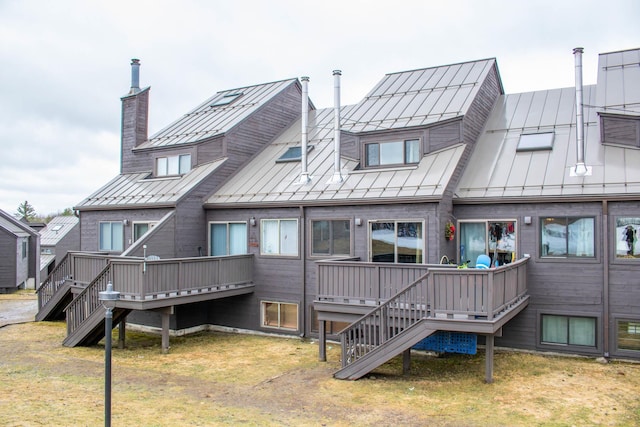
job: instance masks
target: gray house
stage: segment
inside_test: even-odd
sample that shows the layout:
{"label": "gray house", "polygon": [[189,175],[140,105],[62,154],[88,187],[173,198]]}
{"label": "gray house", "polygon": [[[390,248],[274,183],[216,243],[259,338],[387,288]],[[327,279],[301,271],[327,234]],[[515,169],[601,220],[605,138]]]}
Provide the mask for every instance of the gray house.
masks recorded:
{"label": "gray house", "polygon": [[7,213],[0,210],[0,260],[0,292],[5,293],[21,289],[35,289],[40,280],[39,265],[39,250],[40,242],[38,233],[30,227]]}
{"label": "gray house", "polygon": [[39,231],[40,235],[40,277],[45,278],[51,273],[57,264],[61,262],[67,252],[80,250],[80,234],[79,219],[74,216],[56,216],[49,221],[43,229]]}
{"label": "gray house", "polygon": [[82,319],[100,315],[82,312],[93,295],[110,281],[123,295],[118,304],[122,320],[162,328],[168,346],[168,330],[187,331],[213,326],[320,338],[321,359],[327,337],[341,339],[343,367],[335,377],[356,379],[402,352],[408,363],[411,347],[447,338],[459,352],[464,343],[486,345],[487,381],[491,381],[493,345],[598,356],[638,358],[640,354],[640,298],[635,291],[639,270],[635,231],[640,224],[640,49],[601,54],[597,85],[581,86],[582,49],[576,49],[576,87],[519,94],[505,94],[495,58],[388,74],[356,105],[340,106],[340,71],[334,71],[335,107],[317,110],[307,97],[309,78],[295,79],[220,92],[151,138],[146,138],[147,89],[137,89],[137,61],[133,65],[132,92],[123,98],[122,174],[75,207],[80,211],[82,251],[103,251],[105,255],[74,253],[75,274],[53,273],[42,289],[41,314],[68,284],[81,292],[66,313],[71,335],[80,333],[66,345],[87,344],[100,339],[99,328],[84,326]]}

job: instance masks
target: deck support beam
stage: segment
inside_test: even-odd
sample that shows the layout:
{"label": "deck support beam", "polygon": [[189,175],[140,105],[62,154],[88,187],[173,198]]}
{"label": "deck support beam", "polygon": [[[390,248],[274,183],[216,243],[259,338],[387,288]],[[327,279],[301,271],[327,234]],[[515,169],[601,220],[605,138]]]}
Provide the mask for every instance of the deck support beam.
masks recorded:
{"label": "deck support beam", "polygon": [[125,347],[126,324],[126,318],[119,322],[118,337],[118,348],[120,349],[124,349]]}
{"label": "deck support beam", "polygon": [[409,375],[410,373],[411,359],[411,350],[410,348],[403,351],[403,375]]}
{"label": "deck support beam", "polygon": [[320,320],[319,323],[319,361],[326,362],[327,358],[326,357],[326,320]]}
{"label": "deck support beam", "polygon": [[493,364],[494,354],[494,336],[495,335],[491,334],[486,335],[485,354],[485,381],[488,385],[493,382],[493,368],[494,362]]}
{"label": "deck support beam", "polygon": [[165,354],[169,352],[169,337],[170,321],[170,317],[174,312],[174,306],[166,307],[159,310],[161,312],[162,322],[162,352]]}

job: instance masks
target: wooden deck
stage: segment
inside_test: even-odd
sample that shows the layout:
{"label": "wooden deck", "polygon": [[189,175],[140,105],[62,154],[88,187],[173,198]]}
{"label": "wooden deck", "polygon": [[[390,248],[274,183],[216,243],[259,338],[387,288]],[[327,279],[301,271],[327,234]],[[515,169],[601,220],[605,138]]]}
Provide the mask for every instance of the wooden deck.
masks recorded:
{"label": "wooden deck", "polygon": [[352,324],[340,333],[343,353],[342,359],[343,369],[336,374],[337,378],[356,379],[398,354],[409,349],[418,342],[436,331],[468,332],[485,335],[487,339],[487,382],[491,382],[492,373],[493,337],[501,332],[501,328],[528,305],[527,284],[527,257],[513,263],[490,269],[462,269],[441,265],[414,265],[358,262],[354,260],[318,261],[317,286],[317,299],[313,302],[320,324],[320,359],[325,360],[325,321],[348,322]]}
{"label": "wooden deck", "polygon": [[[168,347],[168,318],[174,306],[244,294],[253,292],[253,254],[219,257],[204,257],[156,260],[147,260],[143,258],[111,256],[93,253],[70,252],[38,290],[39,303],[37,320],[59,319],[62,308],[67,324],[67,337],[62,344],[69,346],[94,344],[105,335],[99,328],[104,325],[104,311],[98,298],[99,292],[104,291],[109,282],[113,284],[114,291],[121,292],[115,306],[114,313],[120,313],[123,319],[130,310],[159,310],[163,316],[163,349]],[[64,307],[60,302],[69,301]]]}

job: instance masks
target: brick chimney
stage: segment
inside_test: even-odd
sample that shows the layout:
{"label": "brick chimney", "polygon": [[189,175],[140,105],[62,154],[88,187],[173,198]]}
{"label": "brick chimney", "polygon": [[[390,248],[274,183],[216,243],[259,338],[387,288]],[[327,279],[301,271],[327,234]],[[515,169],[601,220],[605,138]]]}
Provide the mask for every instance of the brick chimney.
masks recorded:
{"label": "brick chimney", "polygon": [[133,149],[148,139],[148,118],[149,96],[150,88],[140,89],[139,84],[139,71],[140,63],[139,59],[132,59],[131,66],[131,87],[128,94],[121,98],[122,104],[121,143],[121,173],[139,172],[135,166]]}

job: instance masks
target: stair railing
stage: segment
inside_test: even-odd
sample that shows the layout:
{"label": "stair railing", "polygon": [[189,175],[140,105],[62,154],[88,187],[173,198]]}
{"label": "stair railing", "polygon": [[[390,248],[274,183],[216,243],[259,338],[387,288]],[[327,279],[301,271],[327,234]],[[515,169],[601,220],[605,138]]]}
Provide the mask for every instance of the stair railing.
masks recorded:
{"label": "stair railing", "polygon": [[400,334],[405,330],[416,324],[429,315],[427,281],[429,277],[429,271],[387,301],[376,308],[340,332],[342,349],[342,364],[343,368],[354,362]]}
{"label": "stair railing", "polygon": [[99,292],[106,290],[107,284],[111,279],[111,263],[108,263],[106,266],[86,288],[73,299],[73,300],[65,309],[67,328],[67,336],[69,336],[79,328],[85,320],[89,318],[97,309],[102,308],[102,303],[99,299]]}
{"label": "stair railing", "polygon": [[71,257],[69,253],[67,253],[60,262],[41,284],[36,291],[38,298],[38,310],[40,310],[51,300],[58,290],[65,282],[68,279],[72,279],[71,262]]}

